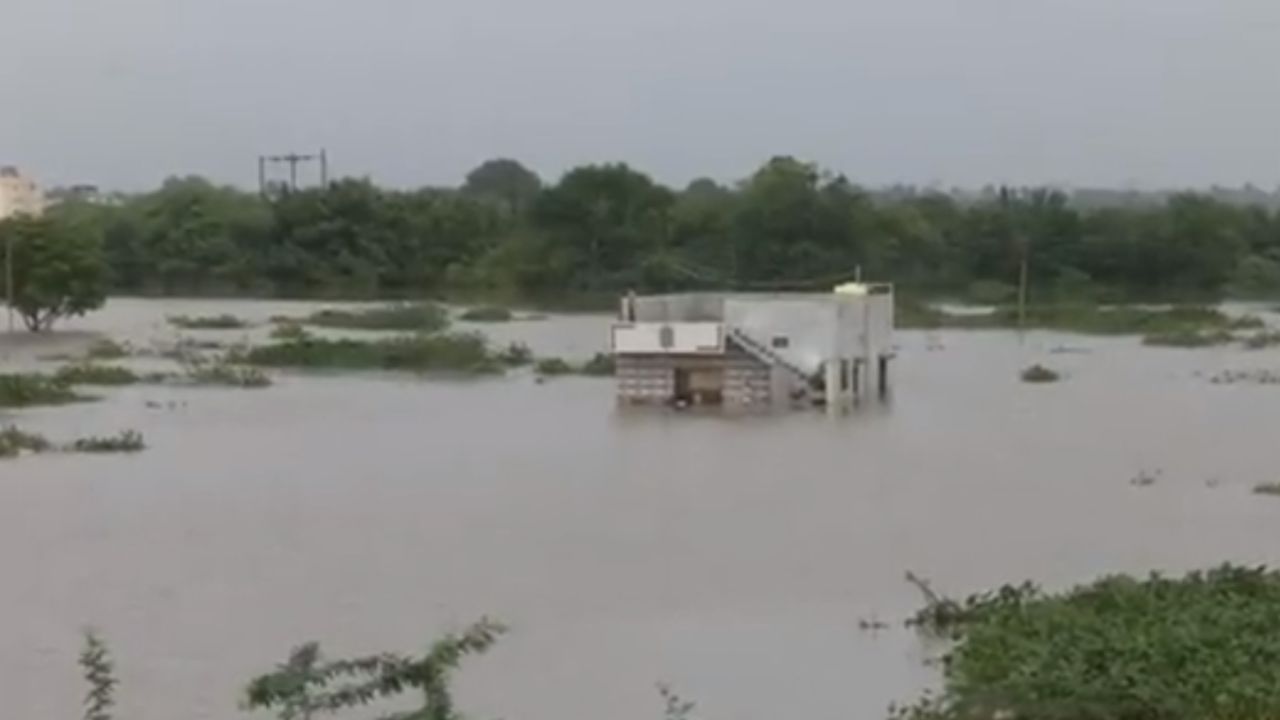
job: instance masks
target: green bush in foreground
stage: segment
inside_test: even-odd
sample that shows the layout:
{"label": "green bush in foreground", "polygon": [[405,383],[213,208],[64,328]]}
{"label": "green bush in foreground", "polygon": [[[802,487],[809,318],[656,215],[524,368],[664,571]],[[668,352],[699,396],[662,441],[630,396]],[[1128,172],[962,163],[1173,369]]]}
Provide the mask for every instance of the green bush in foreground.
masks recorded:
{"label": "green bush in foreground", "polygon": [[249,327],[249,322],[227,313],[213,316],[173,316],[168,318],[168,322],[178,328],[189,330],[226,330],[243,329]]}
{"label": "green bush in foreground", "polygon": [[0,407],[14,407],[18,408],[45,405],[60,405],[88,401],[94,399],[75,393],[65,381],[49,376],[37,374],[0,374]]}
{"label": "green bush in foreground", "polygon": [[1110,577],[1062,594],[1048,595],[1030,586],[1004,589],[952,605],[963,611],[949,615],[948,626],[956,643],[943,662],[945,685],[940,695],[894,711],[895,717],[916,720],[1203,720],[1272,720],[1280,715],[1280,576],[1266,569],[1226,566],[1207,572],[1190,574],[1181,579]]}
{"label": "green bush in foreground", "polygon": [[483,336],[470,333],[403,336],[370,341],[312,338],[251,348],[236,358],[253,366],[353,370],[400,370],[424,372],[437,371],[487,374],[502,371],[500,356],[491,353]]}
{"label": "green bush in foreground", "polygon": [[434,642],[426,653],[418,657],[385,653],[369,657],[332,661],[325,659],[318,644],[310,643],[294,650],[287,661],[272,672],[252,680],[247,688],[243,705],[249,710],[266,709],[277,710],[280,720],[301,720],[320,713],[360,707],[394,698],[414,690],[420,695],[420,706],[412,712],[387,716],[409,720],[460,720],[463,716],[456,710],[450,681],[452,675],[467,656],[483,654],[507,631],[503,625],[483,618],[459,634],[449,634]]}
{"label": "green bush in foreground", "polygon": [[347,310],[325,309],[310,315],[304,323],[316,326],[341,329],[366,330],[433,332],[444,330],[449,324],[447,311],[441,306],[429,303],[390,305],[358,310]]}

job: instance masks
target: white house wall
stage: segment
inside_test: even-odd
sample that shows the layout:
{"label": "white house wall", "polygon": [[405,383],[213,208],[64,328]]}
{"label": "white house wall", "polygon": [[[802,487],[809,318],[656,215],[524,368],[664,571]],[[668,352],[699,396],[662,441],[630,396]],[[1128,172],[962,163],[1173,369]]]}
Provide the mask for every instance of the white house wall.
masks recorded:
{"label": "white house wall", "polygon": [[[724,327],[718,323],[685,323],[639,322],[635,323],[619,323],[614,326],[612,334],[613,351],[618,354],[687,354],[720,353],[724,351]],[[664,331],[668,333],[670,342],[663,343]]]}
{"label": "white house wall", "polygon": [[[758,299],[732,297],[725,300],[725,317],[728,324],[743,331],[790,363],[807,372],[815,372],[825,359],[838,355],[837,322],[837,304],[825,297],[811,298],[786,298],[772,296]],[[774,338],[786,338],[786,347],[773,347]]]}

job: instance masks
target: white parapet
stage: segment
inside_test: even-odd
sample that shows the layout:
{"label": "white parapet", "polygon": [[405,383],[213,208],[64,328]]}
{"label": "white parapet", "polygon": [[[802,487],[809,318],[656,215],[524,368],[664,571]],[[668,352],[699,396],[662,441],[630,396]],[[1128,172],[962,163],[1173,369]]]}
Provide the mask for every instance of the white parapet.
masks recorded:
{"label": "white parapet", "polygon": [[698,322],[624,322],[615,324],[612,329],[611,346],[614,353],[619,355],[636,354],[722,354],[725,350],[725,329],[722,323]]}

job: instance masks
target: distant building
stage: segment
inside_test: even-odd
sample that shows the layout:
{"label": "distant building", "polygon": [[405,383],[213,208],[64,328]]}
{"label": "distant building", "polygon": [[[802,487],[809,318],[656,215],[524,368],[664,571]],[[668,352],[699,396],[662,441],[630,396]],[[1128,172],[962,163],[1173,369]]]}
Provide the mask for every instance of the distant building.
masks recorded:
{"label": "distant building", "polygon": [[21,174],[16,167],[4,166],[0,168],[0,221],[16,215],[38,216],[43,213],[46,205],[44,194],[35,182]]}
{"label": "distant building", "polygon": [[888,387],[888,364],[893,355],[894,299],[891,284],[850,284],[830,293],[741,294],[700,293],[622,298],[619,321],[613,326],[611,347],[616,359],[619,403],[630,404],[716,405],[736,409],[825,406],[837,408],[885,394]]}
{"label": "distant building", "polygon": [[93,204],[110,204],[110,198],[104,195],[96,185],[88,184],[78,184],[74,185],[52,188],[46,192],[46,202],[48,207],[68,202],[73,202]]}

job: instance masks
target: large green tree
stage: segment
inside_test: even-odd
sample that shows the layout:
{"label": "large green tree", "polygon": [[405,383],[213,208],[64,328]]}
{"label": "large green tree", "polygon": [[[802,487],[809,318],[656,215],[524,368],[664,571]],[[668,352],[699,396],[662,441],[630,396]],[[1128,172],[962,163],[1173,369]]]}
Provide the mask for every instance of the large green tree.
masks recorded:
{"label": "large green tree", "polygon": [[34,332],[46,331],[60,318],[81,315],[105,303],[107,272],[100,235],[95,227],[49,218],[14,217],[0,223],[0,249],[13,264],[5,271],[4,284],[11,276],[13,285],[4,287],[5,296],[13,298],[13,309],[19,313],[28,329]]}

